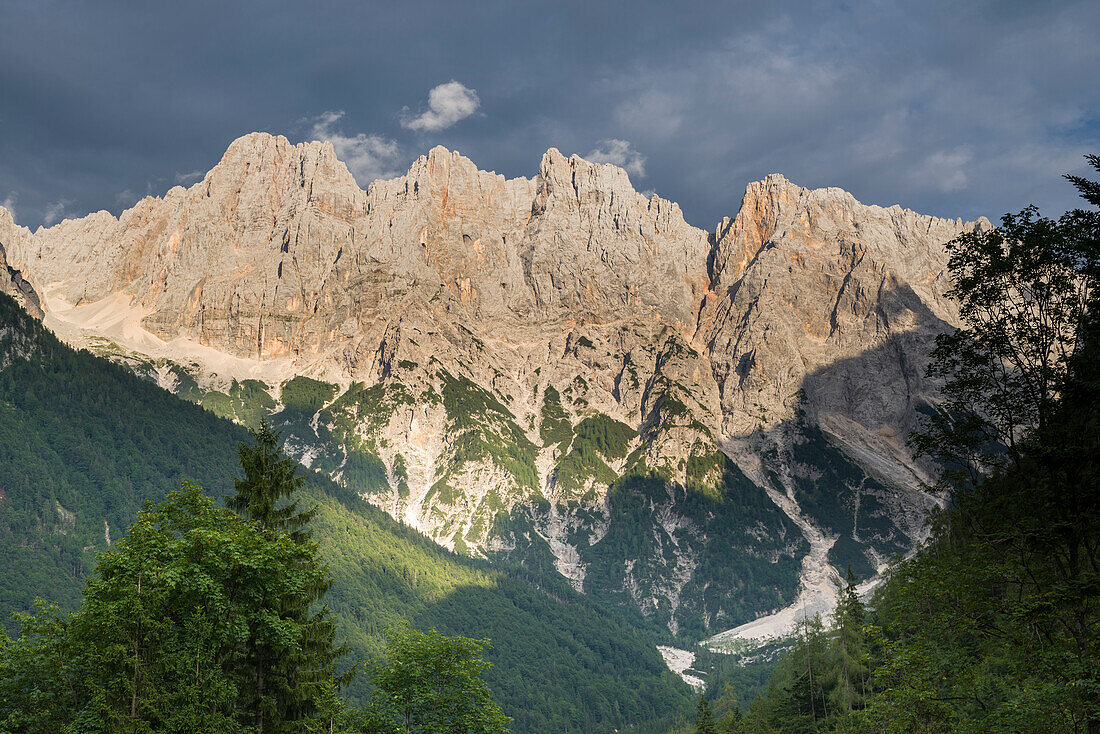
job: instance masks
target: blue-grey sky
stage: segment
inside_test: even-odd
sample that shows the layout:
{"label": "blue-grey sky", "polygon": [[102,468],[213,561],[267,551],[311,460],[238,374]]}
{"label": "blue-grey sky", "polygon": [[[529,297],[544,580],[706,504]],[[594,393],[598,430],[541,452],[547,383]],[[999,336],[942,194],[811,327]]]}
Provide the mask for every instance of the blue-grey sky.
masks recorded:
{"label": "blue-grey sky", "polygon": [[541,153],[550,146],[626,166],[636,187],[680,202],[689,222],[707,228],[736,211],[746,182],[777,171],[803,186],[841,186],[866,203],[897,204],[939,216],[996,216],[1034,202],[1051,215],[1078,204],[1062,173],[1082,170],[1084,152],[1100,152],[1100,2],[725,2],[509,2],[316,0],[312,2],[0,0],[0,200],[28,227],[104,208],[117,213],[143,195],[163,193],[178,182],[190,183],[217,162],[230,140],[255,129],[284,134],[294,141],[330,138],[364,187],[373,176],[402,173],[411,160],[437,143],[460,151],[484,168],[512,176],[535,174]]}

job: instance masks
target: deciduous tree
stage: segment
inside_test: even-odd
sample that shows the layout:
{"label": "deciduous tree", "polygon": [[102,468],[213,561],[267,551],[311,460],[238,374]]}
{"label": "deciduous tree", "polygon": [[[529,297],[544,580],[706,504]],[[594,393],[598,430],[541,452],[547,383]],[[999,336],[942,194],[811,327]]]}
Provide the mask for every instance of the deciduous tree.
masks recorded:
{"label": "deciduous tree", "polygon": [[389,634],[385,661],[374,670],[372,680],[377,690],[373,702],[377,731],[387,731],[383,726],[396,726],[398,731],[408,734],[498,734],[507,732],[510,722],[493,699],[480,674],[490,665],[482,659],[482,651],[489,641],[445,636],[434,630],[423,632],[400,627]]}

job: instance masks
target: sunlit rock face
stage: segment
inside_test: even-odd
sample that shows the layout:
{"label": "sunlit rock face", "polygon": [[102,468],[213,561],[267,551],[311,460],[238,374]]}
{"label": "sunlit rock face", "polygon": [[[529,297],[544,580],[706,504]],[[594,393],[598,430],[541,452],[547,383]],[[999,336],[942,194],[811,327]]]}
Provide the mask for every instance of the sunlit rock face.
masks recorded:
{"label": "sunlit rock face", "polygon": [[625,170],[548,150],[532,178],[506,179],[438,146],[414,162],[406,175],[360,188],[328,143],[291,144],[283,138],[257,132],[236,140],[201,182],[138,202],[117,219],[103,211],[30,233],[0,209],[0,238],[62,338],[99,350],[189,399],[247,424],[267,415],[284,431],[289,451],[450,548],[562,574],[587,593],[633,605],[685,636],[702,636],[789,604],[797,595],[807,553],[865,575],[919,538],[931,498],[918,489],[927,469],[913,460],[904,442],[919,413],[936,400],[923,372],[934,337],[957,320],[946,290],[944,243],[979,224],[925,217],[897,207],[864,206],[839,189],[806,190],[775,174],[747,186],[739,210],[710,233],[687,224],[676,203],[635,192]]}

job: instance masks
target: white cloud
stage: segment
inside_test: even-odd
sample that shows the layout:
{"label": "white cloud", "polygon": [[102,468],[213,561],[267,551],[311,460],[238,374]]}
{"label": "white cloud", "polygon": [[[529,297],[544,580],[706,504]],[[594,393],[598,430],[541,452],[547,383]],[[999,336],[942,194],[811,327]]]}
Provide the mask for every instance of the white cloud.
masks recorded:
{"label": "white cloud", "polygon": [[2,202],[0,202],[0,206],[7,210],[11,215],[13,219],[16,219],[16,213],[15,206],[18,199],[18,194],[15,192],[10,192]]}
{"label": "white cloud", "polygon": [[626,171],[639,177],[645,177],[645,167],[646,157],[635,150],[629,141],[611,138],[599,141],[596,147],[583,156],[587,160],[598,163],[610,163],[625,169]]}
{"label": "white cloud", "polygon": [[205,172],[201,170],[196,170],[186,173],[175,173],[175,180],[178,185],[187,186],[198,181],[204,177]]}
{"label": "white cloud", "polygon": [[73,203],[71,200],[62,198],[50,205],[45,212],[43,216],[43,224],[48,227],[63,219],[67,206]]}
{"label": "white cloud", "polygon": [[379,136],[360,133],[353,136],[346,135],[337,129],[337,124],[344,115],[344,111],[327,111],[312,120],[311,139],[331,142],[337,155],[346,165],[362,186],[379,178],[390,178],[402,173],[401,166],[403,155],[396,141]]}
{"label": "white cloud", "polygon": [[940,150],[929,155],[910,173],[910,180],[919,187],[936,190],[945,193],[950,193],[965,190],[969,184],[968,171],[971,167],[974,157],[971,151],[965,147],[960,147],[953,150]]}
{"label": "white cloud", "polygon": [[682,100],[670,94],[654,90],[648,90],[635,97],[626,100],[619,104],[614,113],[616,121],[626,129],[656,139],[667,139],[677,132],[683,122]]}
{"label": "white cloud", "polygon": [[402,126],[408,129],[419,131],[435,131],[445,129],[470,116],[479,108],[480,102],[476,90],[471,89],[456,81],[452,80],[430,89],[427,110],[416,116],[411,116],[407,107],[403,111]]}
{"label": "white cloud", "polygon": [[129,207],[138,201],[140,197],[130,190],[127,189],[115,195],[115,199],[116,203],[124,207]]}

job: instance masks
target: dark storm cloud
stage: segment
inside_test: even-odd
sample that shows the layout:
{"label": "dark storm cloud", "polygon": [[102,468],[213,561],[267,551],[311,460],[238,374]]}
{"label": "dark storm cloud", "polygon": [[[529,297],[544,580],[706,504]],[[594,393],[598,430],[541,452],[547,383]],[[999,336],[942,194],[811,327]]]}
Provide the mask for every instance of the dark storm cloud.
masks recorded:
{"label": "dark storm cloud", "polygon": [[253,129],[285,134],[293,140],[329,138],[365,186],[371,176],[392,175],[435,143],[458,149],[483,167],[511,176],[532,174],[547,146],[624,164],[638,187],[680,202],[691,222],[706,227],[735,212],[745,183],[777,170],[803,186],[841,186],[868,203],[895,204],[945,216],[993,216],[1035,202],[1053,214],[1077,203],[1059,174],[1082,167],[1081,154],[1100,149],[1100,86],[1093,75],[1100,57],[1100,3],[804,3],[773,9],[766,3],[470,2],[320,2],[298,5],[251,2],[7,2],[0,4],[0,195],[29,226],[102,208],[117,212],[141,196],[192,182],[218,160],[230,140]]}

